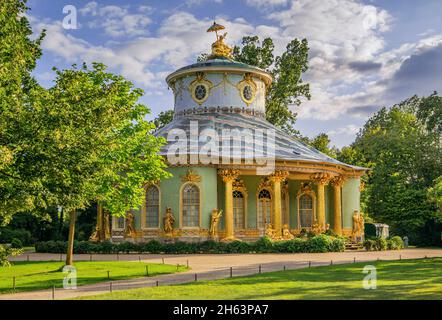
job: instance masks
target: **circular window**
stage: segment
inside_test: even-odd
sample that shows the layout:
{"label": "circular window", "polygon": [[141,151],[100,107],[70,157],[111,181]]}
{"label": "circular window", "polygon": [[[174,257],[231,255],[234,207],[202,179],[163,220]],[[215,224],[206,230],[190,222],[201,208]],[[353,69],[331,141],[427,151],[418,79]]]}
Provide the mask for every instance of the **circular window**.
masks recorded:
{"label": "circular window", "polygon": [[245,100],[250,101],[253,99],[253,90],[251,86],[250,85],[246,85],[243,89],[243,96]]}
{"label": "circular window", "polygon": [[205,99],[203,98],[205,98],[207,94],[207,90],[205,86],[201,84],[200,84],[195,87],[195,98],[200,101]]}

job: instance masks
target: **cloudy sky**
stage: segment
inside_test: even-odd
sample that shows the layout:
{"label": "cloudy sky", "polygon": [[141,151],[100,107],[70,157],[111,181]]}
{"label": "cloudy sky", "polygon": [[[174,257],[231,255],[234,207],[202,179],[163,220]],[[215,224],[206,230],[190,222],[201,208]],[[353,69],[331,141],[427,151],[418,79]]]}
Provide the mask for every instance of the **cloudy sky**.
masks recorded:
{"label": "cloudy sky", "polygon": [[[229,32],[228,41],[231,45],[238,43],[244,35],[256,35],[274,38],[277,53],[281,53],[292,38],[307,38],[310,46],[309,70],[303,80],[311,84],[312,99],[293,109],[298,113],[297,129],[305,135],[312,136],[322,132],[328,133],[336,146],[341,147],[352,142],[356,133],[370,115],[381,107],[391,105],[415,94],[428,95],[435,91],[442,92],[442,1],[438,0],[247,0],[189,0],[185,1],[111,0],[28,0],[29,16],[35,33],[47,28],[47,36],[43,44],[44,54],[35,73],[38,79],[46,85],[50,85],[54,75],[51,69],[54,65],[62,69],[74,63],[101,61],[110,67],[112,71],[121,73],[146,91],[142,101],[151,107],[153,115],[173,107],[173,99],[163,79],[178,67],[194,62],[200,53],[209,51],[214,36],[205,32],[214,20],[226,26]],[[77,29],[63,28],[63,21],[69,12],[70,4],[77,10]]]}

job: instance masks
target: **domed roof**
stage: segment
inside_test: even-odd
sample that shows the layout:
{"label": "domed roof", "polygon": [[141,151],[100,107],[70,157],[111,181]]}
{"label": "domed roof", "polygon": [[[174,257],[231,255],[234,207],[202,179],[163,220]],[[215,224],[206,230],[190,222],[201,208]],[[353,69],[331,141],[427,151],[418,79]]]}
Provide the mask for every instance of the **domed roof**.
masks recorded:
{"label": "domed roof", "polygon": [[192,64],[181,68],[177,70],[171,74],[166,78],[167,83],[170,84],[170,82],[178,77],[193,73],[200,72],[216,71],[243,72],[252,73],[265,81],[267,85],[271,84],[272,80],[272,76],[267,72],[263,69],[230,59],[222,57],[216,57],[216,58],[203,61]]}

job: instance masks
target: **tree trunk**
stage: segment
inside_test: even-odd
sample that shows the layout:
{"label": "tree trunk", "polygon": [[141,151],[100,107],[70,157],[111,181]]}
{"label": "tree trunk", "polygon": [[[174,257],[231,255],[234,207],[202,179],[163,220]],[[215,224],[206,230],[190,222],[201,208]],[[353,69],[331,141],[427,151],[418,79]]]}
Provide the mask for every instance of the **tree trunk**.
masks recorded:
{"label": "tree trunk", "polygon": [[69,235],[68,240],[68,244],[66,260],[66,265],[73,265],[73,249],[74,243],[75,227],[76,215],[76,211],[72,210],[70,213]]}

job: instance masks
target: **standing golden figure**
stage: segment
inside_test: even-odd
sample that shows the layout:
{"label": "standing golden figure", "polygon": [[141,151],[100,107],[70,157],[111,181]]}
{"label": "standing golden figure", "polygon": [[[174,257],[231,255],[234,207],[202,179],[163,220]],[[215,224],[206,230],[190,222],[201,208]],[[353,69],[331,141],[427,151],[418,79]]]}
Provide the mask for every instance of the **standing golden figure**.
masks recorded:
{"label": "standing golden figure", "polygon": [[135,227],[135,217],[133,213],[131,212],[129,212],[126,216],[125,220],[126,225],[125,227],[124,236],[127,238],[133,238],[136,236]]}
{"label": "standing golden figure", "polygon": [[211,216],[210,233],[209,231],[210,236],[214,238],[218,236],[218,224],[220,219],[222,215],[222,210],[214,209],[212,212]]}
{"label": "standing golden figure", "polygon": [[173,226],[175,222],[175,219],[172,213],[172,211],[170,207],[167,207],[166,210],[166,214],[164,218],[163,219],[163,225],[164,223],[163,229],[165,233],[165,235],[170,237],[173,236]]}

